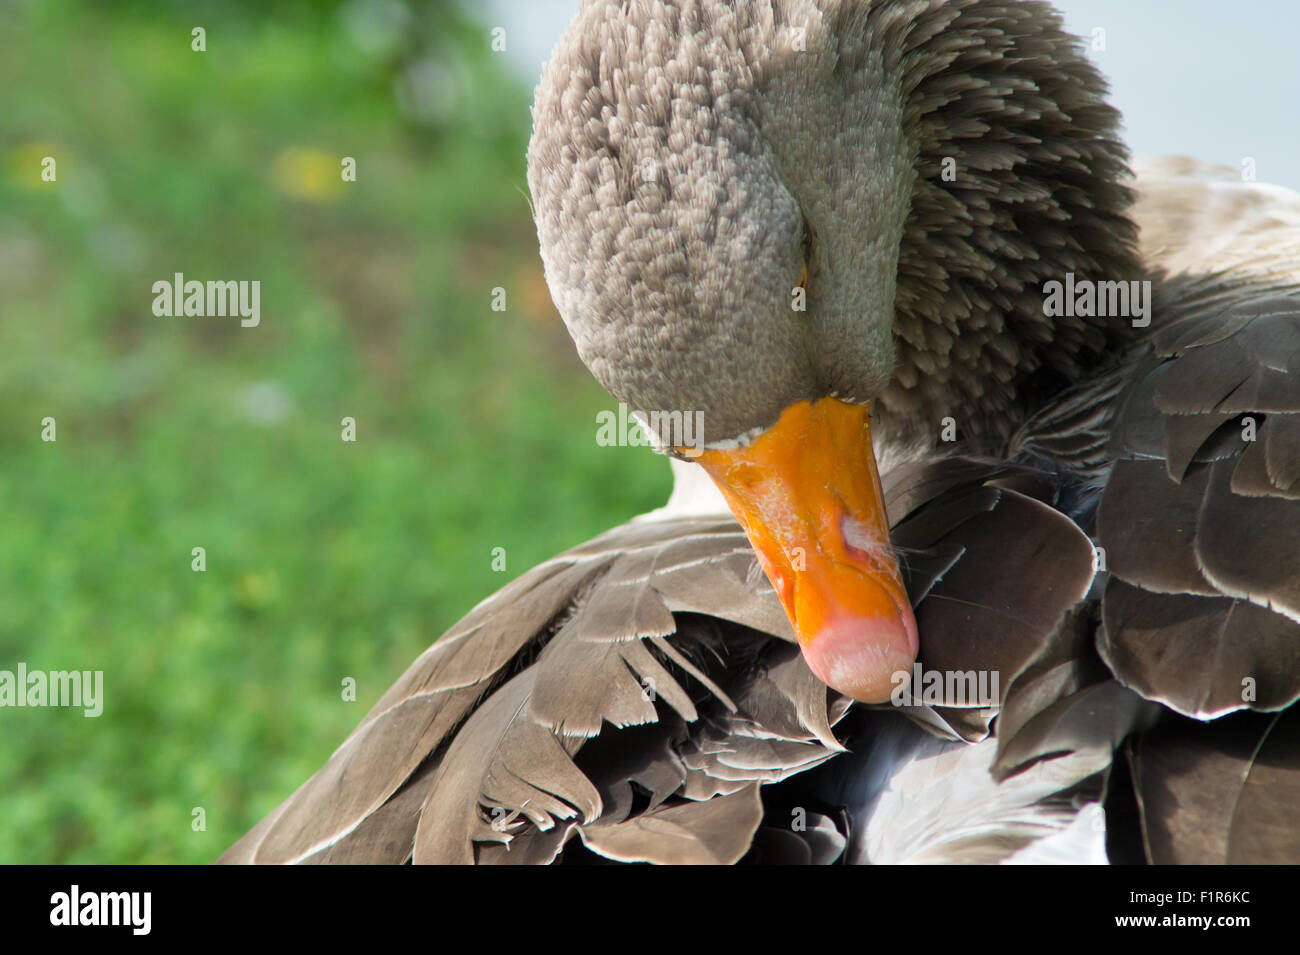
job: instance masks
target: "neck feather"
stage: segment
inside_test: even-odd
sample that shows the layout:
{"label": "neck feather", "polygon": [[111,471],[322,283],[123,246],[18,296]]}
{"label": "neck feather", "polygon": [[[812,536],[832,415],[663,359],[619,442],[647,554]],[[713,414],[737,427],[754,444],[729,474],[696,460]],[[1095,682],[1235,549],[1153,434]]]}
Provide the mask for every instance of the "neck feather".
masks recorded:
{"label": "neck feather", "polygon": [[1106,83],[1085,57],[1078,40],[1063,32],[1059,16],[1048,4],[999,0],[922,1],[881,5],[890,18],[875,31],[889,70],[902,77],[903,119],[916,163],[910,205],[900,245],[895,301],[896,377],[876,403],[882,427],[893,438],[939,437],[941,419],[952,415],[963,437],[997,439],[1013,427],[1026,405],[1076,379],[1132,333],[1128,318],[1049,317],[1044,314],[1044,285],[1073,273],[1078,280],[1125,281],[1139,277],[1126,151],[1118,137],[1119,114],[1105,102]]}

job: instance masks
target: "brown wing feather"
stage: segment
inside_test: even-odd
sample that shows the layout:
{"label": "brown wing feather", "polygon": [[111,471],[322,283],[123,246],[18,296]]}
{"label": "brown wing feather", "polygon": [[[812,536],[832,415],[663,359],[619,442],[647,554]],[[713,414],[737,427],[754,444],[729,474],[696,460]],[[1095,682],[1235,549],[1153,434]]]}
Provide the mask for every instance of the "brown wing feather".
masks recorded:
{"label": "brown wing feather", "polygon": [[[1098,534],[1112,577],[1105,594],[1099,648],[1121,682],[1179,712],[1204,719],[1243,709],[1265,710],[1288,706],[1300,696],[1300,502],[1267,468],[1269,440],[1277,447],[1277,461],[1288,461],[1300,448],[1290,424],[1300,411],[1300,298],[1279,297],[1271,280],[1256,298],[1237,285],[1235,303],[1226,305],[1213,282],[1174,282],[1152,358],[1136,366],[1136,378],[1122,401],[1114,431],[1115,466],[1099,503]],[[1265,402],[1257,407],[1244,403],[1249,396]]]}
{"label": "brown wing feather", "polygon": [[[763,817],[759,786],[798,785],[810,770],[845,751],[834,727],[850,706],[813,677],[791,639],[786,619],[739,529],[732,522],[695,520],[631,524],[548,562],[483,603],[415,663],[318,774],[227,853],[222,862],[373,861],[545,863],[580,845],[615,860],[733,862],[747,852]],[[933,615],[922,660],[973,671],[994,664],[1009,672],[1022,666],[1092,579],[1091,547],[1073,522],[1017,487],[1051,498],[1050,480],[1004,463],[970,462],[961,481],[904,480],[936,492],[933,501],[908,491],[917,506],[897,524],[898,539],[940,556],[909,561],[909,583],[920,615]],[[954,706],[946,697],[937,705],[911,708],[915,721],[948,738],[985,739],[993,711]],[[845,845],[830,821],[800,832],[798,855],[829,862]],[[1051,581],[982,571],[999,545],[1005,558],[1054,568]],[[1055,789],[1034,790],[1014,823],[1023,827]],[[769,858],[790,840],[764,837]],[[770,632],[749,625],[771,622]]]}
{"label": "brown wing feather", "polygon": [[[631,818],[633,791],[654,794],[634,815],[654,812],[659,823],[618,828],[618,854],[667,825],[683,839],[694,824],[716,827],[725,814],[691,811],[689,803],[747,791],[756,780],[776,779],[816,764],[841,748],[831,729],[844,707],[831,706],[826,688],[814,679],[789,641],[788,625],[740,530],[730,521],[688,520],[628,524],[531,571],[482,604],[416,661],[316,775],[224,855],[224,862],[353,861],[474,861],[551,861],[569,836],[598,824],[604,832]],[[586,742],[599,754],[603,735],[642,725],[652,728],[634,764],[610,778],[608,764],[579,767]],[[699,844],[726,857],[740,852],[701,831]],[[520,851],[503,860],[491,846],[518,842]],[[681,840],[668,840],[664,856],[682,856]],[[772,635],[745,625],[779,620]],[[738,607],[740,620],[727,620],[727,606]],[[608,841],[603,837],[586,839],[596,850]]]}
{"label": "brown wing feather", "polygon": [[1140,807],[1147,858],[1155,864],[1294,864],[1300,857],[1300,829],[1295,823],[1297,781],[1300,776],[1300,709],[1293,707],[1279,714],[1238,713],[1205,725],[1185,719],[1167,722],[1133,742],[1128,750]]}

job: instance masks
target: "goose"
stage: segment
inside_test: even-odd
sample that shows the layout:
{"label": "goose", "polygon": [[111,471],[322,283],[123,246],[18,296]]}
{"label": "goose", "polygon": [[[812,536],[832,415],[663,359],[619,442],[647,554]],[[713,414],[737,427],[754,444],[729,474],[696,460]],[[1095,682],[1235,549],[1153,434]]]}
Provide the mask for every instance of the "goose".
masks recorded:
{"label": "goose", "polygon": [[[1300,532],[1300,196],[1186,159],[1130,163],[1103,80],[1048,3],[994,0],[585,0],[539,80],[526,168],[549,290],[584,363],[612,396],[638,412],[677,479],[668,504],[533,568],[482,602],[414,662],[319,771],[221,856],[222,863],[793,863],[1300,862]],[[700,421],[695,442],[679,426]]]}

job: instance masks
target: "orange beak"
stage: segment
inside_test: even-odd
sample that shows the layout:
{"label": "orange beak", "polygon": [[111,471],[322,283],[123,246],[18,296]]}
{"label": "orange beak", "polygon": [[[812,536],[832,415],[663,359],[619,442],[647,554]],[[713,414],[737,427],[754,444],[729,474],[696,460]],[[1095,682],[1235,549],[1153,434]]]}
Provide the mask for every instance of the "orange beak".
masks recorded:
{"label": "orange beak", "polygon": [[885,702],[899,682],[908,678],[918,651],[917,627],[892,549],[880,481],[871,444],[868,407],[828,398],[787,407],[777,422],[744,448],[704,451],[695,457],[719,488],[745,531],[790,620],[808,665],[822,681],[852,698],[866,702]]}

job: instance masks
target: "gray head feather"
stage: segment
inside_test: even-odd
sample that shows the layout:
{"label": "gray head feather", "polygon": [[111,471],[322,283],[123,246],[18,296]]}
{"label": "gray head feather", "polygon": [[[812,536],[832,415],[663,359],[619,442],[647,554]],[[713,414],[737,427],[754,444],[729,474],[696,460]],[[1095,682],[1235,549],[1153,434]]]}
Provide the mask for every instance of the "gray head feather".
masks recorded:
{"label": "gray head feather", "polygon": [[[1116,281],[1136,273],[1123,147],[1114,139],[1118,115],[1103,102],[1104,84],[1046,4],[995,0],[783,0],[735,4],[718,0],[588,0],[555,51],[537,90],[528,171],[548,284],[584,362],[612,394],[640,411],[703,412],[706,442],[717,443],[769,425],[793,402],[828,395],[876,403],[878,418],[895,435],[933,434],[940,418],[951,413],[968,433],[1005,432],[1020,404],[1099,359],[1123,330],[1115,320],[1045,318],[1041,285],[1068,272]],[[805,312],[793,308],[805,263],[808,269]]]}

